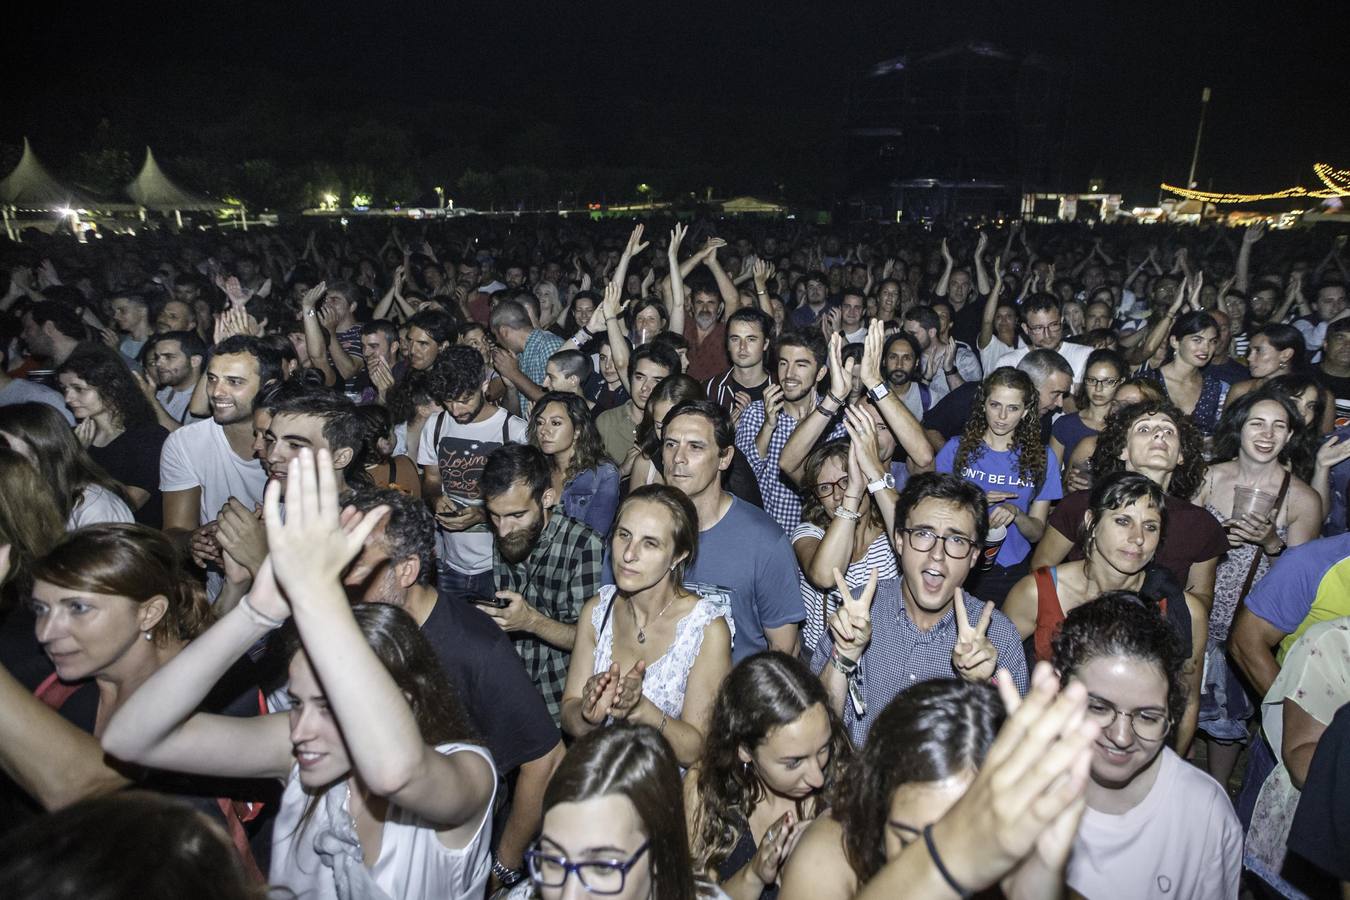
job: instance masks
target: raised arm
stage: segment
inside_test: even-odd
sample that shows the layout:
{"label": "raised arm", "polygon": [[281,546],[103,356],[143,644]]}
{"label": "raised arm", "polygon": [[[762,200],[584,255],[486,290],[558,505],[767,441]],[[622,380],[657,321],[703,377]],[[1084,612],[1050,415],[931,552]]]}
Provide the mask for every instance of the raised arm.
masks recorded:
{"label": "raised arm", "polygon": [[671,232],[667,253],[670,275],[666,281],[669,286],[669,330],[676,334],[683,335],[685,326],[685,308],[686,296],[684,280],[679,267],[679,250],[687,231],[686,227],[677,222]]}
{"label": "raised arm", "polygon": [[443,755],[424,741],[408,700],[363,636],[339,577],[388,510],[381,506],[342,527],[340,505],[330,454],[322,449],[316,457],[307,450],[289,463],[284,522],[280,511],[281,489],[276,481],[269,485],[264,506],[270,555],[278,583],[288,600],[308,660],[323,687],[327,703],[339,725],[356,774],[366,786],[395,805],[444,829],[455,828],[481,816],[492,796],[495,778],[486,759],[470,752]]}
{"label": "raised arm", "polygon": [[[883,420],[913,464],[921,469],[931,465],[934,455],[921,423],[892,390],[876,406]],[[885,338],[884,324],[874,319],[868,326],[861,363],[860,377],[864,388],[869,391],[883,384],[881,364]],[[832,381],[831,395],[835,391]],[[834,366],[833,354],[830,365]]]}
{"label": "raised arm", "polygon": [[988,243],[988,235],[982,230],[979,235],[973,259],[978,293],[982,296],[988,296],[991,292],[991,285],[984,262],[984,256]]}
{"label": "raised arm", "polygon": [[[725,306],[724,315],[729,315],[739,307],[740,303],[739,293],[732,280],[721,265],[714,246],[712,252],[708,253],[705,259],[705,264],[713,276]],[[724,245],[724,240],[719,246]]]}
{"label": "raised arm", "polygon": [[829,337],[829,391],[826,397],[820,400],[809,414],[799,422],[780,453],[779,468],[796,484],[800,484],[803,476],[805,460],[820,437],[825,432],[848,398],[853,368],[852,359],[845,367],[841,362],[842,335],[835,333]]}
{"label": "raised arm", "polygon": [[980,331],[977,341],[978,349],[982,350],[988,347],[994,336],[994,324],[996,317],[998,298],[1004,282],[1002,258],[995,258],[994,265],[995,278],[992,286],[988,292],[983,312]]}
{"label": "raised arm", "polygon": [[1250,261],[1253,245],[1264,237],[1266,226],[1263,221],[1259,221],[1247,227],[1243,234],[1242,241],[1235,264],[1235,285],[1236,289],[1245,293],[1249,291],[1250,283]]}
{"label": "raised arm", "polygon": [[941,243],[941,251],[944,262],[944,269],[934,289],[934,295],[943,298],[947,296],[949,282],[954,266],[954,259],[948,247],[948,240],[944,237]]}

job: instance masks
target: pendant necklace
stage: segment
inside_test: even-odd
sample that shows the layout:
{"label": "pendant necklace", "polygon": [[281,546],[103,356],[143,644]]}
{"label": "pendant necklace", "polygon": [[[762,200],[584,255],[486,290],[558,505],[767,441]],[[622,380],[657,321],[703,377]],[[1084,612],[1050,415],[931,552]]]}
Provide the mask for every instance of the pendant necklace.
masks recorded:
{"label": "pendant necklace", "polygon": [[[645,626],[639,624],[637,620],[636,609],[630,598],[629,602],[630,610],[634,619],[634,623],[637,628],[636,639],[641,644],[645,644],[646,637],[645,632]],[[673,596],[662,609],[652,620],[652,623],[659,619],[670,606],[675,598]]]}

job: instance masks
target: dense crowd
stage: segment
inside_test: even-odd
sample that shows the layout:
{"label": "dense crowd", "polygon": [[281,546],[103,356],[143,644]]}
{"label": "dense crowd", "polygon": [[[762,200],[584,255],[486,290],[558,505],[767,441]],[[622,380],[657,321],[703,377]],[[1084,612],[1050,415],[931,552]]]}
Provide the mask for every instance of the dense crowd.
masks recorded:
{"label": "dense crowd", "polygon": [[0,247],[0,828],[0,881],[9,897],[401,898],[568,897],[680,898],[1091,897],[1329,896],[1350,882],[1350,318],[1345,234],[1299,230],[969,223],[838,227],[700,218],[644,221],[511,218],[104,236],[84,242],[34,232]]}

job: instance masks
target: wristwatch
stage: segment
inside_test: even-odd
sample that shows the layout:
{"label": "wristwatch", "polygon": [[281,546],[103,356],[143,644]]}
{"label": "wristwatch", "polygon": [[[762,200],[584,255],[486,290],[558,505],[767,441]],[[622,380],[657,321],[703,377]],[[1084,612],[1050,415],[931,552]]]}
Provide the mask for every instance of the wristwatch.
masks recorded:
{"label": "wristwatch", "polygon": [[496,858],[495,853],[492,858],[492,865],[491,870],[503,887],[509,888],[513,887],[525,878],[525,874],[522,870],[508,868]]}
{"label": "wristwatch", "polygon": [[867,488],[870,494],[875,494],[886,489],[895,490],[895,479],[892,473],[887,472],[880,479],[868,483]]}
{"label": "wristwatch", "polygon": [[880,402],[891,393],[887,383],[883,382],[872,388],[868,389],[867,393],[872,400],[878,403]]}

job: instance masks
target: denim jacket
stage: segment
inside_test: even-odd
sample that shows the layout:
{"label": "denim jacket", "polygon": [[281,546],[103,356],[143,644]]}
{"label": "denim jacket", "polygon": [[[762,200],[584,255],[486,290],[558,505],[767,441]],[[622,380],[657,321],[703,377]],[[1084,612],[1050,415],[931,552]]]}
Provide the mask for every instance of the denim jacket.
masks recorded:
{"label": "denim jacket", "polygon": [[604,462],[597,467],[580,473],[563,487],[562,506],[564,514],[586,525],[603,537],[608,534],[616,512],[619,499],[620,477],[617,468],[609,462]]}

